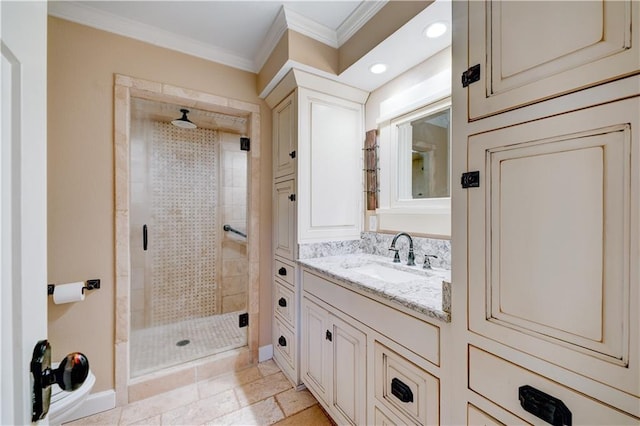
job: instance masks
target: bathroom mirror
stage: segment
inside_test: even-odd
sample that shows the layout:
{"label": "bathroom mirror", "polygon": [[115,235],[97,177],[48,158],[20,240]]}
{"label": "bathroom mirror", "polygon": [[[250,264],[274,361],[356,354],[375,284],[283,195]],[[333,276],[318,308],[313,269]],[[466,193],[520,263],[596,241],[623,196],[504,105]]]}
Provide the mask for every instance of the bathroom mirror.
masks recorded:
{"label": "bathroom mirror", "polygon": [[450,107],[444,109],[428,112],[416,118],[411,118],[397,124],[398,150],[398,166],[397,170],[398,198],[406,200],[427,199],[433,199],[450,197]]}
{"label": "bathroom mirror", "polygon": [[378,229],[387,232],[412,232],[419,234],[441,237],[450,237],[451,215],[451,101],[449,96],[434,100],[415,110],[379,122],[380,182],[380,203],[376,211],[378,222]]}

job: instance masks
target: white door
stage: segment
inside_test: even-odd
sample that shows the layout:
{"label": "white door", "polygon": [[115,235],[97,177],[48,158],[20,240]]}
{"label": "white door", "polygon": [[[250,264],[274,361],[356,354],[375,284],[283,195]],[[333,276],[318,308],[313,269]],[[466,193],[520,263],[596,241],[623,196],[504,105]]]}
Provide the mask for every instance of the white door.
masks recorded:
{"label": "white door", "polygon": [[31,393],[30,362],[35,344],[47,336],[46,207],[46,46],[47,2],[14,2],[0,1],[1,77],[0,97],[1,101],[0,198],[1,269],[0,278],[0,367],[1,371],[0,390],[0,424],[31,424]]}

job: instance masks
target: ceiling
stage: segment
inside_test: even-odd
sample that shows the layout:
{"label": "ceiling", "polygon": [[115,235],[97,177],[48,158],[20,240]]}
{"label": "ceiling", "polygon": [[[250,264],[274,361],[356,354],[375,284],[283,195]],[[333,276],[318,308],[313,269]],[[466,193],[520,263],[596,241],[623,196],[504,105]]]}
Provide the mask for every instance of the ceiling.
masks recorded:
{"label": "ceiling", "polygon": [[[58,17],[207,59],[251,72],[258,72],[286,29],[294,30],[336,48],[340,46],[385,5],[386,1],[354,1],[350,0],[332,1],[277,1],[273,0],[251,1],[49,1],[49,14]],[[429,22],[446,21],[451,28],[451,6],[448,0],[438,0],[339,76],[322,74],[329,78],[369,91],[374,89],[421,62],[450,44],[450,31],[443,37],[432,42],[421,34]],[[367,69],[376,61],[389,64],[389,69],[385,74],[373,75]]]}

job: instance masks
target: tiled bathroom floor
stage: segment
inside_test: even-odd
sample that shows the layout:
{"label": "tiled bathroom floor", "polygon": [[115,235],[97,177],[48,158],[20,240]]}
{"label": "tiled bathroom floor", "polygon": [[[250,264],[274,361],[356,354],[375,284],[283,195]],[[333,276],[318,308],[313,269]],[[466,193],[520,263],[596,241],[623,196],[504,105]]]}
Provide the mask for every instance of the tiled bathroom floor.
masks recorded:
{"label": "tiled bathroom floor", "polygon": [[273,361],[269,360],[252,367],[168,392],[72,422],[66,425],[268,425],[275,424],[285,426],[307,425],[314,426],[331,426],[331,422],[312,395],[307,390],[296,391]]}

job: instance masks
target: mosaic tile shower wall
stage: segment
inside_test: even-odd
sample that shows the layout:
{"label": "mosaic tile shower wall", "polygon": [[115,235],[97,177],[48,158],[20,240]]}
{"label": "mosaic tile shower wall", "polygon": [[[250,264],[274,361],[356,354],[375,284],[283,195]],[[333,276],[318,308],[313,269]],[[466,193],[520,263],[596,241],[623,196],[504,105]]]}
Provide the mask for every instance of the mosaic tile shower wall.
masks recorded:
{"label": "mosaic tile shower wall", "polygon": [[217,313],[218,298],[217,293],[217,251],[220,228],[217,209],[218,197],[218,159],[217,132],[209,129],[182,129],[167,123],[154,122],[149,157],[149,178],[151,217],[149,228],[149,246],[151,265],[150,297],[147,301],[149,327],[194,318],[209,316]]}

